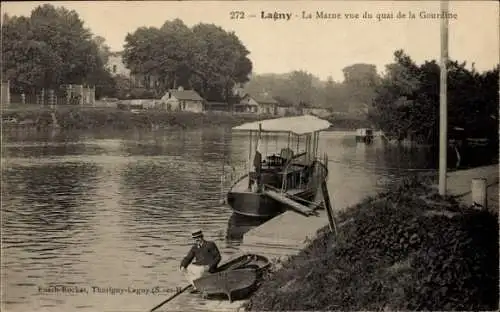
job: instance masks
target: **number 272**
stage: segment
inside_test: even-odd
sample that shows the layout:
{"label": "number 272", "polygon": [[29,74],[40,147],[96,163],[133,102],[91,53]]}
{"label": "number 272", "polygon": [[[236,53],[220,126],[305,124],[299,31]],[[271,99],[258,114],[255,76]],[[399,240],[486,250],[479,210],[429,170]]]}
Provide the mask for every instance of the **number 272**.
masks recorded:
{"label": "number 272", "polygon": [[230,14],[230,19],[244,19],[245,17],[245,15],[243,11],[231,11]]}

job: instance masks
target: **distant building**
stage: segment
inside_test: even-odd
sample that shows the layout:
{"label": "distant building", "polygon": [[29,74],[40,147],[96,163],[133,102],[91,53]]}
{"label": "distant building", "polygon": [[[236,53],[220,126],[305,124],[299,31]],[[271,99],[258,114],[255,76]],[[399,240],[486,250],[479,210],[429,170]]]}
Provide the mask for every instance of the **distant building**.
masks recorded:
{"label": "distant building", "polygon": [[132,74],[130,69],[127,68],[123,60],[123,51],[119,51],[110,53],[106,67],[113,77],[120,76],[125,77],[130,80],[130,86],[133,88],[145,88],[150,89],[155,87],[158,81],[158,77],[152,75],[136,74]]}
{"label": "distant building", "polygon": [[241,98],[245,96],[244,85],[243,83],[237,83],[233,86],[232,91],[233,95]]}
{"label": "distant building", "polygon": [[162,108],[171,111],[180,111],[203,112],[204,110],[204,100],[196,91],[192,90],[183,90],[182,87],[177,90],[170,90],[162,97],[161,102]]}
{"label": "distant building", "polygon": [[297,107],[289,104],[283,103],[279,103],[277,107],[277,115],[280,116],[300,115],[302,114],[302,108]]}
{"label": "distant building", "polygon": [[107,61],[106,67],[113,77],[114,76],[121,75],[126,77],[130,77],[131,73],[131,72],[125,65],[122,58],[123,52],[112,52],[108,57],[108,63]]}
{"label": "distant building", "polygon": [[304,115],[305,114],[314,115],[318,117],[328,117],[333,114],[328,110],[329,109],[314,107],[310,107],[312,108],[303,108],[302,110]]}
{"label": "distant building", "polygon": [[248,94],[244,95],[239,104],[235,104],[235,111],[259,114],[277,115],[278,111],[278,102],[267,94],[257,96],[253,96]]}

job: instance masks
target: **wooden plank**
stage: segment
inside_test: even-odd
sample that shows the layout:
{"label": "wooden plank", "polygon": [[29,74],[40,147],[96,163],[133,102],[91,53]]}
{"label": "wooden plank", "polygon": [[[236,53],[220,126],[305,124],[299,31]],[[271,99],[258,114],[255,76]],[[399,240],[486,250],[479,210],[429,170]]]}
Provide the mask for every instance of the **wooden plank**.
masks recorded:
{"label": "wooden plank", "polygon": [[331,232],[337,234],[337,230],[334,218],[333,208],[332,208],[328,191],[327,186],[326,180],[324,180],[321,185],[321,186],[323,197],[325,204],[329,222]]}
{"label": "wooden plank", "polygon": [[314,211],[308,207],[296,202],[295,201],[288,198],[286,196],[276,192],[268,189],[268,190],[264,191],[264,194],[274,199],[275,200],[287,205],[288,206],[294,210],[299,212],[305,215],[310,215],[314,213]]}

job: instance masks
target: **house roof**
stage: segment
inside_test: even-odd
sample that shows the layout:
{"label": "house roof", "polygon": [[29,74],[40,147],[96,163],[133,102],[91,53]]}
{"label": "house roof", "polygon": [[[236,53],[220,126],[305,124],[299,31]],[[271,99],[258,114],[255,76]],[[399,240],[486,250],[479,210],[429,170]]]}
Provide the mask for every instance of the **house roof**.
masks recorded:
{"label": "house roof", "polygon": [[180,100],[185,100],[202,101],[204,100],[196,91],[192,90],[171,90],[169,91],[173,97],[175,97]]}
{"label": "house roof", "polygon": [[271,97],[266,95],[257,95],[255,96],[247,94],[246,96],[248,96],[255,100],[257,103],[262,104],[278,104],[278,101]]}
{"label": "house roof", "polygon": [[234,130],[247,131],[258,131],[260,129],[266,132],[289,132],[300,135],[328,129],[331,125],[330,122],[311,115],[303,115],[305,116],[285,117],[272,119],[246,123],[233,128]]}

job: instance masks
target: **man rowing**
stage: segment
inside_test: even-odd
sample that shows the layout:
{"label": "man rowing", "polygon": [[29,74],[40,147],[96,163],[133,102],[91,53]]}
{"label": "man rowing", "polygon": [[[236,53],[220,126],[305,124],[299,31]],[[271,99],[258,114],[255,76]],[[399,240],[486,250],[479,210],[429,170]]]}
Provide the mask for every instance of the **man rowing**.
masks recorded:
{"label": "man rowing", "polygon": [[195,280],[209,273],[213,273],[216,269],[221,259],[220,253],[216,245],[213,241],[209,241],[205,240],[202,231],[199,230],[192,233],[192,237],[195,242],[188,253],[181,262],[180,266],[180,270],[185,274],[186,278],[194,288],[193,292],[197,291],[193,282]]}

